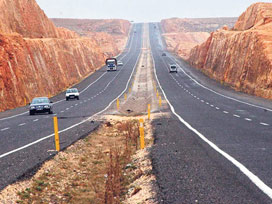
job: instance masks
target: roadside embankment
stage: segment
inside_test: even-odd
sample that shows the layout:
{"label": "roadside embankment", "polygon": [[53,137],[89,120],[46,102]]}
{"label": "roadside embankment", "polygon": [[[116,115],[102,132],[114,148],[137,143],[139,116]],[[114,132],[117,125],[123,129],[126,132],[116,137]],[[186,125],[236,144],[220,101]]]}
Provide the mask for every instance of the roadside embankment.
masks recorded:
{"label": "roadside embankment", "polygon": [[[106,58],[110,56],[115,56],[121,51],[127,40],[130,25],[129,21],[115,20],[112,21],[121,29],[118,38],[108,33],[102,32],[82,37],[75,32],[64,28],[57,28],[39,7],[35,0],[16,0],[12,1],[4,0],[0,2],[1,12],[0,17],[0,111],[11,109],[22,106],[31,101],[33,97],[44,96],[52,96],[64,90],[68,87],[77,83],[103,65]],[[101,20],[97,27],[106,25],[110,27],[109,22]]]}
{"label": "roadside embankment", "polygon": [[206,42],[192,49],[188,60],[191,65],[197,68],[210,77],[233,88],[238,91],[242,91],[249,94],[271,99],[272,97],[272,76],[272,52],[271,48],[272,42],[271,28],[272,22],[272,17],[271,13],[272,9],[272,3],[257,3],[252,5],[241,15],[232,29],[225,27],[212,33]]}

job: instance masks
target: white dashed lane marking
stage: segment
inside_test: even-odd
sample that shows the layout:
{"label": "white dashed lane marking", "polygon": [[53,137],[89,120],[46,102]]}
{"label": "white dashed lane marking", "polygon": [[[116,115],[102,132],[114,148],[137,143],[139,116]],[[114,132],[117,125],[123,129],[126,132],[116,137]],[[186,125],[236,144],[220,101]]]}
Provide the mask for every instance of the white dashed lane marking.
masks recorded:
{"label": "white dashed lane marking", "polygon": [[[185,91],[192,96],[198,100],[200,100],[200,98],[193,94],[182,86],[175,78],[174,79],[180,87],[182,87],[184,91]],[[207,105],[210,105],[210,107],[215,107],[215,109],[220,110],[220,108],[218,107],[213,106],[215,105],[208,103],[210,102],[206,102],[203,100],[200,101],[203,103],[205,102]],[[261,122],[258,124],[265,126],[269,126],[269,124]],[[237,118],[241,118],[241,116],[234,114],[232,115]],[[252,121],[252,119],[248,118],[244,118],[244,120],[248,121]],[[230,113],[227,111],[222,111],[223,113],[228,114]]]}
{"label": "white dashed lane marking", "polygon": [[22,126],[26,125],[26,123],[22,123],[17,126]]}
{"label": "white dashed lane marking", "polygon": [[269,126],[269,124],[265,123],[261,123],[263,122],[259,123],[264,126]]}
{"label": "white dashed lane marking", "polygon": [[34,120],[32,121],[35,122],[36,122],[40,119],[36,119]]}
{"label": "white dashed lane marking", "polygon": [[5,128],[1,129],[1,131],[5,131],[11,129],[9,128]]}

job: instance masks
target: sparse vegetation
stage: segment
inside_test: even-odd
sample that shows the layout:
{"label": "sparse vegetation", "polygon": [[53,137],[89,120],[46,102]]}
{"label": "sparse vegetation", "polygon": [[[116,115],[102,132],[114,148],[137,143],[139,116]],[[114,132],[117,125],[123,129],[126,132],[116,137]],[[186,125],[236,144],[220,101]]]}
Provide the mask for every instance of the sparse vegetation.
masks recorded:
{"label": "sparse vegetation", "polygon": [[[141,170],[137,170],[137,168],[132,161],[132,156],[138,148],[139,127],[137,119],[123,122],[116,122],[106,123],[97,131],[86,138],[80,141],[55,157],[52,164],[38,176],[33,178],[32,185],[22,191],[18,192],[19,200],[18,198],[17,203],[82,203],[121,203],[124,199],[128,191],[129,185],[136,179],[142,175]],[[134,187],[133,194],[141,190],[141,187]],[[136,174],[134,172],[136,168]]]}

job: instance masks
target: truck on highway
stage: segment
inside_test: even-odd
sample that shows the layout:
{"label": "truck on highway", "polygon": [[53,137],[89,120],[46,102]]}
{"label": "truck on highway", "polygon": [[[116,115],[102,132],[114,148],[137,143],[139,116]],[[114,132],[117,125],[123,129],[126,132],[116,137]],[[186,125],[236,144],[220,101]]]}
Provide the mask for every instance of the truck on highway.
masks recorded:
{"label": "truck on highway", "polygon": [[108,58],[107,60],[106,58],[107,71],[116,71],[117,69],[117,59],[115,58]]}

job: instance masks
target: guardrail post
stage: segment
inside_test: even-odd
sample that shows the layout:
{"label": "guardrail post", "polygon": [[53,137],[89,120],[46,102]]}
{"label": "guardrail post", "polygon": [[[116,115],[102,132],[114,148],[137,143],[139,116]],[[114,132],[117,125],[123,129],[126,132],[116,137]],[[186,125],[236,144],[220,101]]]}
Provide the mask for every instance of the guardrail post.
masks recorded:
{"label": "guardrail post", "polygon": [[144,133],[144,120],[142,119],[139,120],[140,126],[139,124],[140,138],[140,148],[143,149],[145,148]]}
{"label": "guardrail post", "polygon": [[57,116],[54,116],[53,120],[54,118],[54,123],[55,137],[55,143],[56,151],[60,151],[59,137],[58,128],[58,121]]}

